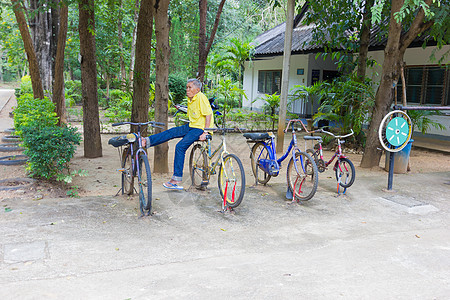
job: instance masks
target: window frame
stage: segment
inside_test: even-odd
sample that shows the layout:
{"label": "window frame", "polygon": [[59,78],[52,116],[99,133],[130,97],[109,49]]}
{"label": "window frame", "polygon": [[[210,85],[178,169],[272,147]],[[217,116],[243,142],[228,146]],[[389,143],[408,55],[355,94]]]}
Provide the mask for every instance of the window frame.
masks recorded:
{"label": "window frame", "polygon": [[[266,73],[271,72],[274,74],[275,72],[279,72],[280,80],[280,84],[278,90],[279,91],[275,91],[276,94],[280,94],[281,90],[282,74],[282,69],[269,69],[267,70],[258,70],[258,71],[257,92],[261,94],[268,94],[272,95],[273,93],[273,85],[270,93],[269,91],[268,93],[267,86],[264,84],[264,91],[261,91],[260,88],[260,83],[261,73],[264,72]],[[264,83],[266,79],[264,77]]]}
{"label": "window frame", "polygon": [[[405,81],[407,85],[407,103],[412,105],[427,106],[449,106],[450,104],[449,95],[450,97],[450,68],[445,66],[433,65],[410,65],[405,67]],[[442,85],[433,85],[428,83],[429,75],[429,71],[432,69],[443,69],[444,77],[442,81]],[[427,98],[429,93],[428,89],[432,87],[436,87],[438,86],[442,86],[442,94],[439,103],[429,103]],[[408,83],[410,74],[408,71],[411,69],[421,69],[421,82],[413,85]],[[412,98],[408,91],[408,87],[420,87],[419,102],[412,102],[408,99]],[[397,102],[402,103],[402,80],[403,79],[399,78],[397,86]]]}

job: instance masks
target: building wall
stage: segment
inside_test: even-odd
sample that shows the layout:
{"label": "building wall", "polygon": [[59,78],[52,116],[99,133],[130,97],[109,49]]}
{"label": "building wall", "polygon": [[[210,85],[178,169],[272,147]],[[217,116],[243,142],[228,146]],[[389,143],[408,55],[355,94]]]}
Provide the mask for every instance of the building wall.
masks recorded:
{"label": "building wall", "polygon": [[[434,52],[436,60],[431,60],[431,56],[436,48],[434,47],[429,47],[425,49],[421,48],[413,48],[407,49],[404,56],[404,60],[407,66],[428,65],[437,65],[439,60],[446,52],[450,51],[450,45],[447,45],[438,51]],[[372,68],[367,68],[367,76],[372,78],[374,82],[380,83],[381,77],[382,65],[384,61],[384,50],[378,51],[372,51],[368,54],[369,59],[374,59],[378,63]],[[443,64],[449,64],[450,62],[448,60]]]}
{"label": "building wall", "polygon": [[[439,60],[446,52],[450,51],[450,45],[447,45],[438,51],[434,51],[435,47],[430,47],[425,49],[421,48],[413,48],[407,49],[404,56],[404,60],[407,66],[437,65]],[[375,83],[379,83],[381,79],[382,65],[384,61],[384,51],[371,51],[368,57],[374,59],[378,62],[376,66],[367,70],[367,75],[371,77]],[[445,115],[429,117],[431,119],[444,125],[447,129],[445,130],[438,130],[433,127],[426,133],[450,137],[450,111],[442,111]],[[435,61],[430,58],[433,53],[435,57]],[[449,64],[450,62],[447,61],[443,63]],[[375,89],[379,86],[376,84]]]}
{"label": "building wall", "polygon": [[[265,95],[258,92],[258,72],[261,70],[282,70],[283,58],[281,55],[258,60],[254,60],[245,63],[243,88],[248,99],[243,99],[243,107],[258,111],[265,103],[262,99]],[[321,70],[320,75],[320,81],[322,78],[323,70],[336,70],[335,64],[329,59],[324,60],[321,58],[315,59],[315,54],[304,54],[300,55],[291,55],[289,78],[289,95],[292,95],[294,86],[297,85],[302,85],[309,86],[312,81],[312,74],[311,70],[316,69]],[[303,69],[303,75],[297,75],[297,69]]]}

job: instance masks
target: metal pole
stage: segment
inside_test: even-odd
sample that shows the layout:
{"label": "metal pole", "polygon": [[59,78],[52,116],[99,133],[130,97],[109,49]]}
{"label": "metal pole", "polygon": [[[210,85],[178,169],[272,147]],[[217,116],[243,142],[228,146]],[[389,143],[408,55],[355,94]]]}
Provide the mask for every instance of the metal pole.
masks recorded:
{"label": "metal pole", "polygon": [[395,153],[394,152],[390,152],[389,155],[390,155],[389,160],[389,165],[388,182],[388,186],[387,190],[389,191],[392,190],[393,181],[394,165],[394,157]]}
{"label": "metal pole", "polygon": [[395,110],[450,110],[450,106],[436,106],[432,107],[416,106],[408,106],[396,105],[392,108]]}

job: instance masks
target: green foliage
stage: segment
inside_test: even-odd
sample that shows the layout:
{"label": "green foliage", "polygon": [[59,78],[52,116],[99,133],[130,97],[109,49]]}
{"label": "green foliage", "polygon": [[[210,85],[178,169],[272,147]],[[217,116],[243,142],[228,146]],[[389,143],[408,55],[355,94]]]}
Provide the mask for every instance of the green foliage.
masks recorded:
{"label": "green foliage", "polygon": [[2,2],[0,9],[0,46],[1,44],[0,53],[1,54],[0,63],[1,73],[3,73],[3,80],[10,80],[12,81],[20,78],[20,74],[24,74],[24,71],[28,68],[26,63],[27,59],[24,51],[23,42],[21,36],[14,14],[12,10],[12,6]]}
{"label": "green foliage", "polygon": [[23,153],[29,157],[27,164],[27,170],[32,177],[37,177],[47,179],[52,179],[61,174],[70,174],[69,167],[69,163],[75,152],[76,145],[80,145],[81,137],[76,128],[68,127],[54,127],[44,126],[42,127],[28,126],[22,128],[21,136],[26,149]]}
{"label": "green foliage", "polygon": [[71,80],[69,81],[65,81],[65,96],[66,102],[70,108],[71,106],[82,104],[82,88],[81,81],[79,80]]}
{"label": "green foliage", "polygon": [[16,129],[16,133],[20,135],[20,133],[24,127],[52,127],[57,125],[58,119],[55,110],[55,105],[48,98],[40,99],[35,99],[32,94],[24,94],[17,99],[17,107],[14,111],[14,125]]}
{"label": "green foliage", "polygon": [[445,130],[446,128],[445,126],[440,123],[435,121],[430,118],[429,117],[433,115],[441,115],[440,111],[422,110],[409,110],[407,113],[411,120],[412,126],[412,127],[417,129],[423,134],[427,133],[431,128],[432,127],[439,130]]}
{"label": "green foliage", "polygon": [[313,116],[315,125],[321,120],[334,121],[340,129],[341,133],[349,133],[351,128],[357,136],[362,130],[362,125],[369,122],[369,118],[373,108],[375,97],[370,82],[361,83],[355,77],[341,77],[330,83],[324,82],[320,82],[310,87],[296,86],[295,94],[301,96],[312,98],[314,96],[321,104],[318,110],[318,113]]}
{"label": "green foliage", "polygon": [[170,92],[172,97],[172,101],[176,104],[180,103],[185,99],[186,95],[186,77],[181,75],[175,74],[169,74],[168,83]]}
{"label": "green foliage", "polygon": [[105,115],[109,122],[111,123],[125,121],[129,121],[131,117],[132,103],[132,97],[129,93],[123,92],[116,90],[113,91],[115,92],[110,94],[114,94],[114,101],[111,97],[110,102],[110,107],[106,110]]}
{"label": "green foliage", "polygon": [[88,172],[85,170],[81,170],[81,169],[79,170],[74,170],[67,174],[57,174],[56,179],[57,181],[61,181],[67,184],[72,183],[73,178],[74,176],[78,176],[83,177],[88,176]]}
{"label": "green foliage", "polygon": [[32,78],[28,75],[26,75],[21,78],[21,83],[19,88],[15,90],[15,96],[18,98],[23,95],[28,93],[29,94],[33,94],[31,79]]}
{"label": "green foliage", "polygon": [[262,99],[266,102],[263,107],[264,110],[271,120],[272,122],[272,130],[273,130],[277,121],[279,116],[276,114],[276,110],[279,106],[280,102],[280,96],[275,93],[271,95],[265,94],[263,98]]}

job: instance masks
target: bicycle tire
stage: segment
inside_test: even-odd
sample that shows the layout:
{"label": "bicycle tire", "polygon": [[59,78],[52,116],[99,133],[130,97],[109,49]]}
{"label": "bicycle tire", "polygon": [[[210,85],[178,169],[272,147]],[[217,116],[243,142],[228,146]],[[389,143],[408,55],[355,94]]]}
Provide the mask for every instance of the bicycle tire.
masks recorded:
{"label": "bicycle tire", "polygon": [[[293,193],[293,200],[298,199],[305,201],[310,200],[315,194],[317,190],[318,182],[318,175],[319,173],[316,164],[313,159],[310,155],[302,151],[296,150],[295,153],[295,161],[293,156],[289,161],[287,169],[287,181],[290,189]],[[299,163],[302,162],[303,166]]]}
{"label": "bicycle tire", "polygon": [[190,154],[189,165],[191,180],[193,186],[198,189],[204,188],[209,182],[208,162],[206,153],[200,144],[196,144],[192,149]]}
{"label": "bicycle tire", "polygon": [[17,143],[8,143],[4,144],[0,144],[0,152],[11,152],[18,151],[22,151],[26,148],[19,146],[19,144]]}
{"label": "bicycle tire", "polygon": [[[241,203],[245,193],[245,172],[241,161],[235,154],[229,154],[224,157],[223,164],[220,165],[218,180],[218,184],[220,193],[223,200],[223,207],[226,200],[226,205],[231,208],[237,208]],[[232,183],[232,187],[228,185],[228,181]]]}
{"label": "bicycle tire", "polygon": [[[336,179],[340,185],[341,186],[345,188],[349,187],[354,183],[356,175],[355,172],[355,168],[352,162],[347,158],[340,158],[336,163],[334,168],[335,170]],[[344,178],[344,182],[342,181]]]}
{"label": "bicycle tire", "polygon": [[[257,165],[258,160],[262,158],[265,159],[270,159],[269,149],[267,147],[264,142],[256,142],[252,148],[251,157],[251,164],[253,173],[258,183],[265,184],[271,179],[271,175],[270,175]],[[257,173],[258,170],[258,175]]]}
{"label": "bicycle tire", "polygon": [[1,140],[6,143],[19,143],[20,141],[20,137],[15,135],[9,135],[2,137],[2,139]]}
{"label": "bicycle tire", "polygon": [[29,157],[25,155],[10,155],[12,156],[8,156],[0,157],[0,165],[20,165],[24,164],[28,161]]}
{"label": "bicycle tire", "polygon": [[397,152],[402,150],[408,143],[411,137],[412,131],[412,124],[410,119],[408,115],[404,112],[400,110],[395,110],[388,113],[382,120],[380,124],[378,132],[380,144],[384,147],[383,148],[389,152]]}
{"label": "bicycle tire", "polygon": [[121,180],[122,178],[122,185],[123,193],[127,194],[128,195],[132,195],[134,192],[134,177],[133,173],[132,162],[133,158],[131,154],[131,150],[128,146],[123,150],[122,155],[122,159],[121,163],[122,173]]}
{"label": "bicycle tire", "polygon": [[138,159],[139,169],[138,175],[139,195],[140,208],[142,215],[145,215],[145,210],[148,210],[147,215],[151,215],[152,201],[152,185],[151,172],[149,163],[148,158],[145,154],[140,154]]}

